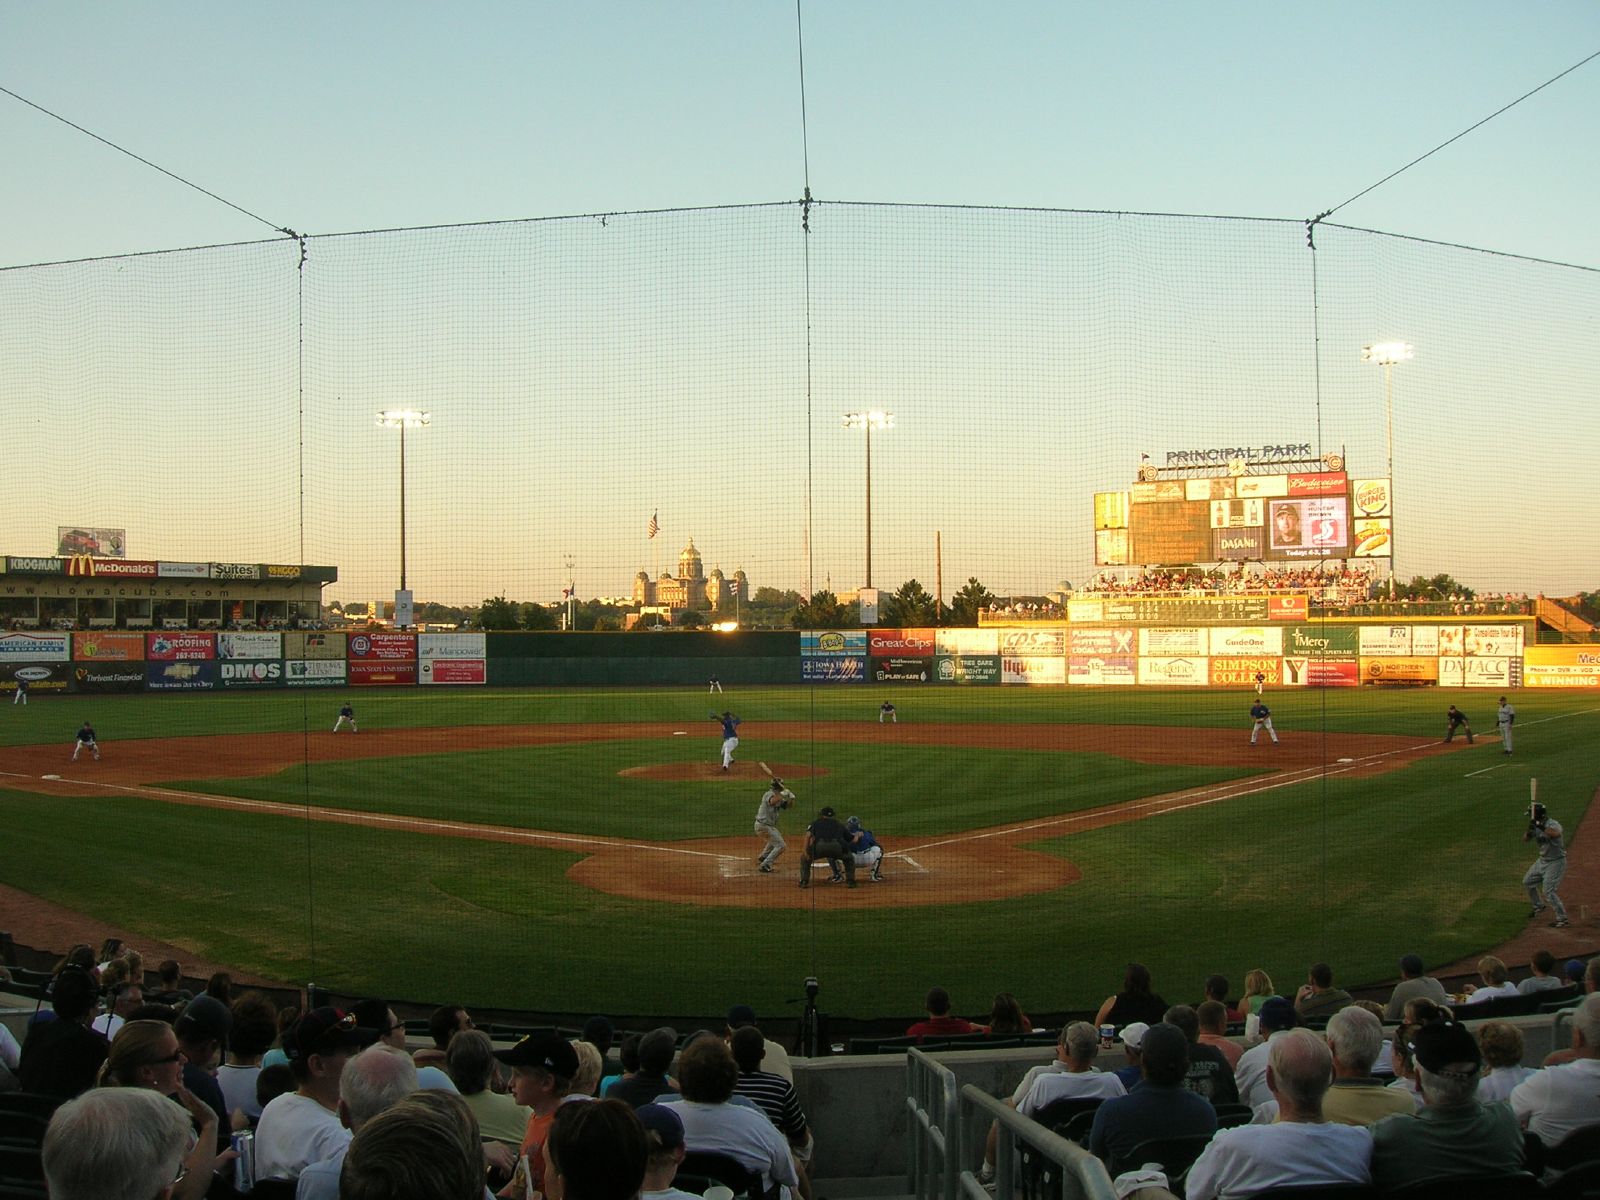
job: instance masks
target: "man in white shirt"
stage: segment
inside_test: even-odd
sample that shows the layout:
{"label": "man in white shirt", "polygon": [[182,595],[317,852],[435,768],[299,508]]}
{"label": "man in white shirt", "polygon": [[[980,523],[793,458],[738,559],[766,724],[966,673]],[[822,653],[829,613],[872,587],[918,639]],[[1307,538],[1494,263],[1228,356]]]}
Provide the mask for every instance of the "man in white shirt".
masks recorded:
{"label": "man in white shirt", "polygon": [[1572,1040],[1573,1060],[1567,1063],[1538,1070],[1510,1093],[1510,1104],[1524,1128],[1535,1135],[1547,1146],[1555,1145],[1576,1129],[1600,1122],[1600,1040],[1600,994],[1589,994],[1574,1010]]}
{"label": "man in white shirt", "polygon": [[1288,1030],[1271,1039],[1267,1067],[1267,1086],[1280,1107],[1277,1124],[1247,1125],[1219,1131],[1190,1169],[1185,1192],[1187,1200],[1236,1200],[1276,1188],[1325,1184],[1369,1184],[1372,1140],[1366,1128],[1328,1123],[1322,1116],[1322,1100],[1331,1082],[1332,1060],[1325,1040],[1308,1030]]}
{"label": "man in white shirt", "polygon": [[1271,1096],[1267,1086],[1266,1075],[1271,1044],[1275,1037],[1296,1027],[1298,1018],[1292,1003],[1284,997],[1272,997],[1263,1004],[1259,1014],[1259,1028],[1266,1040],[1244,1052],[1235,1069],[1235,1080],[1240,1102],[1255,1107],[1270,1100]]}
{"label": "man in white shirt", "polygon": [[1058,1043],[1058,1057],[1065,1065],[1065,1071],[1040,1074],[1017,1106],[1017,1111],[1026,1116],[1032,1116],[1054,1101],[1066,1099],[1112,1098],[1126,1094],[1126,1089],[1116,1075],[1099,1071],[1093,1066],[1100,1046],[1096,1027],[1079,1020],[1064,1027]]}
{"label": "man in white shirt", "polygon": [[358,1029],[355,1018],[329,1006],[308,1011],[285,1033],[282,1046],[298,1085],[296,1091],[278,1096],[264,1107],[255,1136],[256,1179],[296,1180],[306,1167],[329,1157],[350,1141],[351,1135],[339,1120],[340,1077],[348,1058],[374,1041],[374,1031]]}
{"label": "man in white shirt", "polygon": [[800,1184],[790,1145],[760,1108],[729,1103],[738,1079],[738,1066],[727,1044],[717,1037],[703,1037],[686,1046],[679,1056],[677,1073],[683,1099],[661,1105],[677,1114],[683,1126],[685,1145],[690,1153],[710,1152],[732,1157],[748,1171],[761,1173],[765,1189],[777,1183],[793,1192]]}
{"label": "man in white shirt", "polygon": [[111,1009],[97,1017],[91,1025],[92,1030],[103,1035],[108,1042],[113,1040],[131,1012],[140,1007],[144,1003],[141,983],[131,980],[126,980],[111,986]]}

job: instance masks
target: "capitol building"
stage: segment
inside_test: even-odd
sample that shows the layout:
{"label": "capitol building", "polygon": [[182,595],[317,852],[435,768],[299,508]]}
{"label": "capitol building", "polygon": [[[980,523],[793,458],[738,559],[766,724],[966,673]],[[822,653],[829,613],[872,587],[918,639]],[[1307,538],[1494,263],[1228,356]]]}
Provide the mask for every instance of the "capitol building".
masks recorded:
{"label": "capitol building", "polygon": [[656,580],[651,580],[648,571],[642,570],[634,577],[632,599],[635,605],[676,610],[690,609],[714,611],[733,601],[735,590],[742,599],[749,599],[749,585],[743,569],[736,570],[730,577],[725,577],[719,566],[713,569],[708,577],[705,573],[702,558],[691,538],[679,556],[676,576],[664,570]]}

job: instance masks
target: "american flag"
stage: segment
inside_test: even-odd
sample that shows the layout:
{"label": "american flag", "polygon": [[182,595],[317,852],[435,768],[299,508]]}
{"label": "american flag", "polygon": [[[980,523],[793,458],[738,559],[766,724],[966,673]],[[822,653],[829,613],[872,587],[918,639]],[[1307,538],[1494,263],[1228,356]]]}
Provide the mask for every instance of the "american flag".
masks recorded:
{"label": "american flag", "polygon": [[653,539],[658,535],[660,528],[657,518],[657,513],[653,512],[652,516],[649,522],[647,533],[649,539]]}
{"label": "american flag", "polygon": [[740,582],[737,578],[733,578],[729,584],[731,594],[738,595],[740,591]]}
{"label": "american flag", "polygon": [[570,598],[573,593],[573,589],[570,587],[564,587],[562,590],[562,595],[563,599]]}

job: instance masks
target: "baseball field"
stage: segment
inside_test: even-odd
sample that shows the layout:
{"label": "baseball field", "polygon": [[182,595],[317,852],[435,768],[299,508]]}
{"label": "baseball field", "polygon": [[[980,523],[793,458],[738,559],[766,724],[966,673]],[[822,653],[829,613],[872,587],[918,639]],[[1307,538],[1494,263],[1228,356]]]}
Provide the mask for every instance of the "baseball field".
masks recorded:
{"label": "baseball field", "polygon": [[[1145,961],[1168,999],[1191,999],[1205,974],[1263,967],[1284,987],[1322,958],[1346,985],[1389,978],[1407,950],[1438,966],[1506,942],[1528,926],[1520,875],[1533,856],[1521,842],[1530,787],[1567,828],[1580,880],[1600,709],[1592,695],[1518,692],[1515,755],[1501,754],[1486,692],[1443,696],[1438,689],[1268,692],[1281,743],[1250,745],[1249,692],[1133,689],[935,689],[894,692],[900,724],[878,723],[879,688],[798,688],[506,691],[422,689],[217,696],[43,699],[0,712],[0,883],[264,978],[415,1001],[622,1014],[712,1014],[739,998],[776,1017],[793,1014],[804,977],[817,976],[824,1010],[860,1018],[915,1013],[929,984],[944,984],[961,1012],[984,1012],[995,991],[1010,990],[1033,1013],[1092,1007],[1116,988],[1129,958]],[[888,849],[883,882],[796,887],[804,826],[824,804],[860,818]],[[790,849],[773,875],[757,873],[753,817],[770,774],[781,774],[799,799],[782,821]],[[1441,744],[1452,698],[1476,719],[1477,745]],[[734,769],[720,771],[718,709],[743,718]],[[73,731],[86,718],[97,728],[104,757],[70,762]],[[1574,928],[1550,936],[1593,950],[1593,914],[1573,903]],[[330,732],[345,698],[355,704],[361,732]],[[2,922],[27,942],[25,913]]]}

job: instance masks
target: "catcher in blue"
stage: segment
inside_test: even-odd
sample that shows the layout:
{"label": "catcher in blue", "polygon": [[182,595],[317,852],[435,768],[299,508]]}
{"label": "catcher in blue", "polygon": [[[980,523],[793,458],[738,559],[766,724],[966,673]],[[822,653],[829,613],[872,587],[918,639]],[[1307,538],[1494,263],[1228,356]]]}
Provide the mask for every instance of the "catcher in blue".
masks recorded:
{"label": "catcher in blue", "polygon": [[72,756],[72,761],[76,761],[80,752],[86,748],[90,749],[94,758],[97,762],[100,757],[95,731],[90,723],[86,720],[77,731],[75,746]]}
{"label": "catcher in blue", "polygon": [[849,836],[848,847],[856,867],[869,867],[871,881],[877,882],[882,880],[882,862],[885,851],[871,831],[864,828],[859,817],[852,816],[846,820],[846,829]]}
{"label": "catcher in blue", "polygon": [[1262,728],[1267,731],[1273,744],[1278,744],[1279,740],[1274,730],[1269,708],[1262,701],[1258,700],[1250,709],[1250,715],[1254,722],[1250,739],[1252,745],[1257,744],[1257,737]]}
{"label": "catcher in blue", "polygon": [[722,771],[727,772],[734,760],[733,753],[739,743],[737,728],[742,719],[725,710],[720,716],[714,712],[710,714],[710,719],[721,724],[723,737],[722,748]]}

